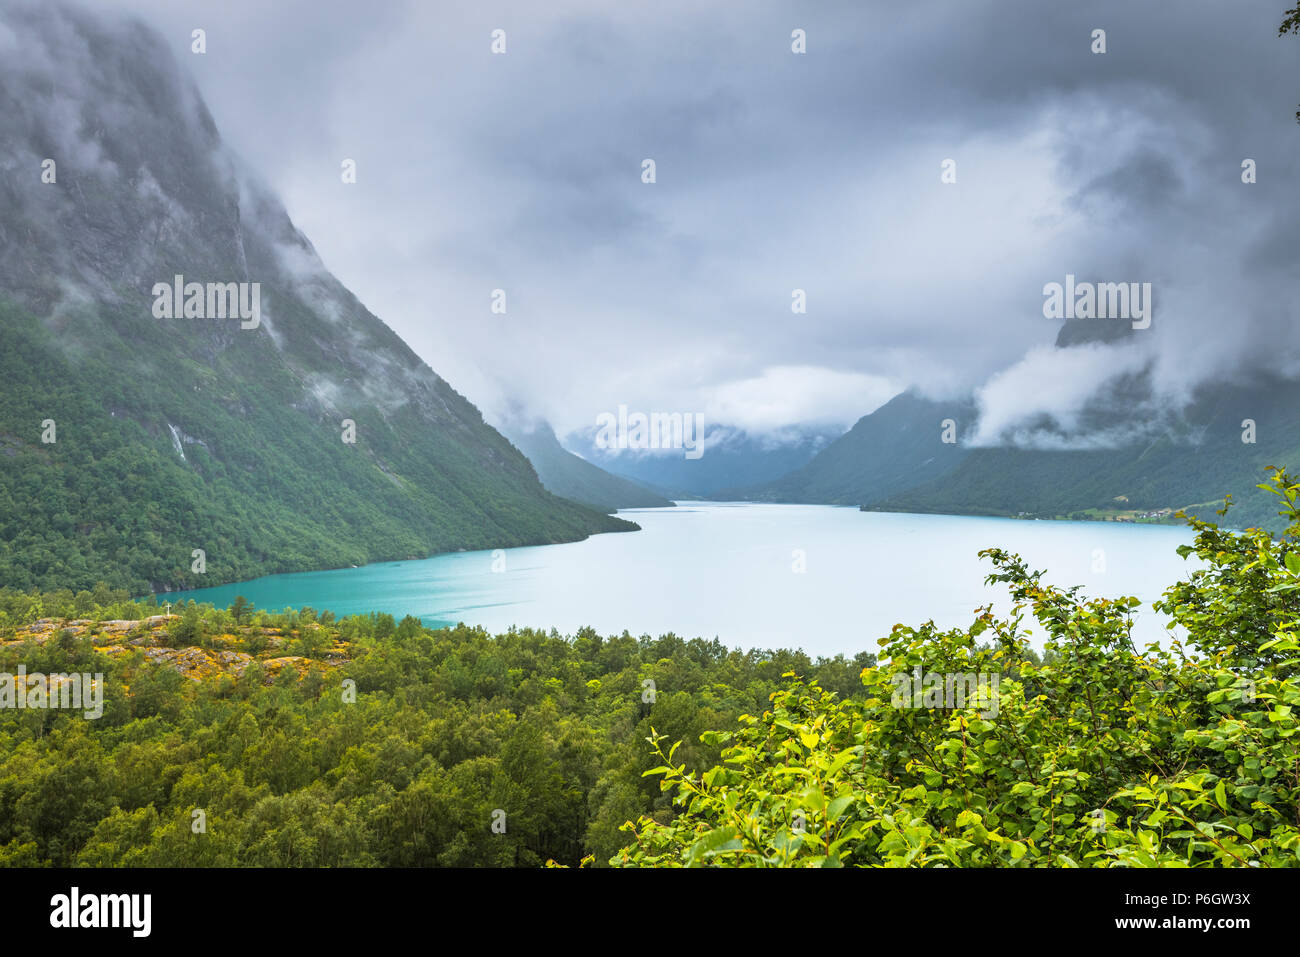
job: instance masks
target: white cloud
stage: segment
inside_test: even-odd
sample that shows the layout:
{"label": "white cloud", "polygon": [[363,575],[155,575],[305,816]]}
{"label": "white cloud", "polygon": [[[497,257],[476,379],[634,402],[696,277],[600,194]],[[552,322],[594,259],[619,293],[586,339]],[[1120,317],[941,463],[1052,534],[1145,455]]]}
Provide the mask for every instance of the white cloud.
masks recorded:
{"label": "white cloud", "polygon": [[875,376],[810,366],[776,366],[764,370],[759,376],[727,383],[705,391],[701,409],[707,422],[729,424],[754,433],[767,433],[798,424],[847,426],[884,403],[899,391],[897,383]]}
{"label": "white cloud", "polygon": [[[976,431],[968,443],[977,446],[1011,444],[1059,447],[1080,447],[1087,444],[1104,445],[1114,442],[1117,436],[1079,436],[1079,418],[1086,402],[1123,376],[1137,374],[1149,364],[1149,354],[1141,348],[1105,345],[1084,345],[1063,349],[1044,347],[1033,349],[1017,363],[991,377],[976,393],[980,417]],[[1040,428],[1040,418],[1050,416],[1054,428]]]}

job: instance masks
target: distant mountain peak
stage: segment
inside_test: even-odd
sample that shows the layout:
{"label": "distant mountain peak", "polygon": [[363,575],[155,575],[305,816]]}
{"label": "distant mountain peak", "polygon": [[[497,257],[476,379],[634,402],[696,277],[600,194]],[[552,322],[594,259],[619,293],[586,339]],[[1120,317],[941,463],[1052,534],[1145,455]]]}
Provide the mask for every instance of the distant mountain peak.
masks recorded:
{"label": "distant mountain peak", "polygon": [[1136,333],[1130,322],[1110,319],[1101,319],[1076,318],[1065,320],[1059,329],[1055,344],[1058,349],[1087,344],[1111,344],[1128,340]]}
{"label": "distant mountain peak", "polygon": [[563,447],[549,423],[542,419],[518,413],[512,419],[512,424],[502,424],[502,431],[530,461],[543,485],[552,493],[604,511],[612,511],[623,508],[649,508],[673,506],[671,500],[633,481],[613,474]]}

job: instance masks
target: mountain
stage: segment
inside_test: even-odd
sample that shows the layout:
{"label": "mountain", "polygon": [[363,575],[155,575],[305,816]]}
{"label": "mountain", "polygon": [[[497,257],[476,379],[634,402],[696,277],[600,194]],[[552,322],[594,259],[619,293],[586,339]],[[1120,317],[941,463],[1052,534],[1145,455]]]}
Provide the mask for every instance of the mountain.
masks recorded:
{"label": "mountain", "polygon": [[[1140,441],[1105,449],[974,448],[949,472],[917,483],[913,488],[883,496],[870,503],[887,510],[1085,518],[1108,517],[1124,513],[1182,509],[1208,518],[1231,493],[1235,504],[1224,521],[1230,525],[1280,528],[1275,497],[1257,489],[1268,467],[1300,465],[1300,422],[1293,411],[1300,406],[1300,382],[1264,377],[1251,384],[1220,383],[1196,391],[1192,402],[1172,420]],[[1129,416],[1114,409],[1097,417],[1096,428],[1117,430],[1133,424]],[[1243,421],[1253,421],[1255,443],[1243,443]],[[1135,385],[1140,393],[1145,385],[1140,376]]]}
{"label": "mountain", "polygon": [[[972,448],[947,472],[922,478],[910,488],[881,494],[868,504],[890,510],[1050,517],[1113,518],[1181,510],[1210,518],[1228,494],[1235,500],[1228,523],[1280,528],[1274,496],[1255,488],[1265,477],[1267,467],[1300,464],[1300,421],[1293,412],[1300,404],[1300,382],[1259,374],[1247,381],[1221,381],[1197,388],[1184,406],[1172,410],[1159,401],[1147,368],[1118,378],[1083,404],[1076,424],[1068,431],[1046,417],[1034,424],[1040,437],[1037,448],[1012,445]],[[1134,333],[1129,324],[1077,319],[1063,323],[1054,345],[1060,349],[1084,347],[1124,350]],[[1081,446],[1094,442],[1098,447],[1044,448],[1043,437]]]}
{"label": "mountain", "polygon": [[674,503],[669,499],[621,477],[611,474],[563,448],[551,427],[544,422],[530,428],[501,427],[504,435],[528,458],[546,489],[556,495],[608,512],[623,508],[671,507]]}
{"label": "mountain", "polygon": [[[734,490],[735,496],[746,500],[826,504],[872,504],[882,502],[951,473],[972,451],[967,442],[975,430],[979,409],[973,395],[945,401],[931,400],[908,390],[858,420],[851,430],[823,449],[804,466],[771,482]],[[1086,344],[1114,342],[1132,332],[1128,325],[1089,323],[1083,319],[1064,322],[1056,341],[1057,349]],[[962,510],[982,511],[988,507],[977,502]]]}
{"label": "mountain", "polygon": [[[1033,424],[1039,435],[1073,447],[971,446],[979,408],[973,396],[954,402],[936,402],[905,392],[867,416],[803,467],[775,481],[738,491],[738,497],[764,501],[854,504],[882,510],[1039,517],[1116,518],[1168,510],[1210,516],[1229,493],[1235,498],[1228,523],[1279,528],[1274,497],[1256,488],[1269,465],[1300,465],[1300,381],[1259,376],[1248,382],[1222,382],[1200,388],[1183,408],[1171,410],[1159,403],[1146,370],[1118,378],[1080,409],[1077,424],[1068,432],[1047,417]],[[1083,319],[1065,322],[1057,335],[1056,348],[1125,349],[1132,332],[1130,325]],[[940,441],[940,421],[953,418],[959,442],[947,445]],[[1246,420],[1254,424],[1246,443]]]}
{"label": "mountain", "polygon": [[[955,467],[969,451],[959,441],[975,422],[974,403],[968,399],[955,402],[936,402],[906,391],[860,420],[850,430],[823,449],[804,466],[776,480],[755,487],[735,490],[735,496],[760,501],[853,504],[876,501],[915,486],[921,476],[945,473]],[[944,443],[945,420],[953,420],[951,435],[956,441]]]}
{"label": "mountain", "polygon": [[546,492],[529,461],[333,276],[269,190],[228,150],[199,94],[160,37],[138,22],[102,17],[72,6],[2,3],[0,9],[0,209],[0,318],[5,336],[0,361],[0,583],[21,588],[87,588],[100,580],[135,590],[211,585],[276,572],[335,567],[446,551],[571,541],[596,533],[637,527]]}
{"label": "mountain", "polygon": [[838,429],[802,427],[771,435],[754,434],[737,427],[717,426],[706,431],[701,456],[687,459],[682,450],[613,449],[597,447],[597,431],[577,432],[568,436],[565,445],[579,451],[582,457],[608,471],[675,499],[735,498],[737,490],[772,480],[802,466],[842,432]]}

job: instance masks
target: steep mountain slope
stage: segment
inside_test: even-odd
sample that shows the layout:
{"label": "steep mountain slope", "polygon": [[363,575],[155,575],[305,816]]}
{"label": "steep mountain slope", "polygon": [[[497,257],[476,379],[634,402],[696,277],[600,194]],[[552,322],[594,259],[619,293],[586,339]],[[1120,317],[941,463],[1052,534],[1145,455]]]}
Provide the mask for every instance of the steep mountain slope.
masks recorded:
{"label": "steep mountain slope", "polygon": [[549,425],[541,422],[531,429],[503,427],[503,433],[529,459],[545,488],[552,493],[608,512],[621,508],[672,507],[672,501],[626,479],[611,474],[563,448]]}
{"label": "steep mountain slope", "polygon": [[[103,19],[76,7],[0,4],[0,211],[0,377],[0,584],[84,588],[99,580],[136,589],[209,585],[270,572],[330,567],[444,551],[576,540],[594,532],[637,527],[546,493],[527,459],[330,274],[281,206],[223,145],[209,111],[160,38],[138,23]],[[159,293],[180,275],[186,283],[241,283],[246,304],[261,303],[237,318],[160,318]],[[218,315],[213,299],[185,292],[196,313]]]}

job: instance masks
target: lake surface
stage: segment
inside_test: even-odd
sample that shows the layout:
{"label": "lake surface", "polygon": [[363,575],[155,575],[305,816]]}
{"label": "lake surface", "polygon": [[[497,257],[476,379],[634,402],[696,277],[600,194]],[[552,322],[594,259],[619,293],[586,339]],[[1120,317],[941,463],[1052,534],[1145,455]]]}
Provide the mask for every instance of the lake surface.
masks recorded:
{"label": "lake surface", "polygon": [[450,554],[423,560],[380,563],[352,569],[270,576],[243,583],[159,596],[159,600],[193,599],[227,607],[238,593],[263,609],[308,606],[342,615],[372,611],[417,616],[433,628],[465,621],[498,633],[513,625],[571,633],[587,624],[600,633],[718,638],[730,647],[800,647],[813,656],[874,651],[896,621],[916,625],[931,618],[943,628],[969,625],[976,607],[992,601],[999,612],[1011,606],[1004,589],[982,584],[992,566],[977,557],[979,549],[996,545],[1017,553],[1055,585],[1081,584],[1089,596],[1135,595],[1147,603],[1133,630],[1141,645],[1167,634],[1149,603],[1193,567],[1174,551],[1193,537],[1185,527],[881,513],[826,506],[688,502],[675,508],[620,511],[643,527],[640,532],[600,534],[578,543]]}

